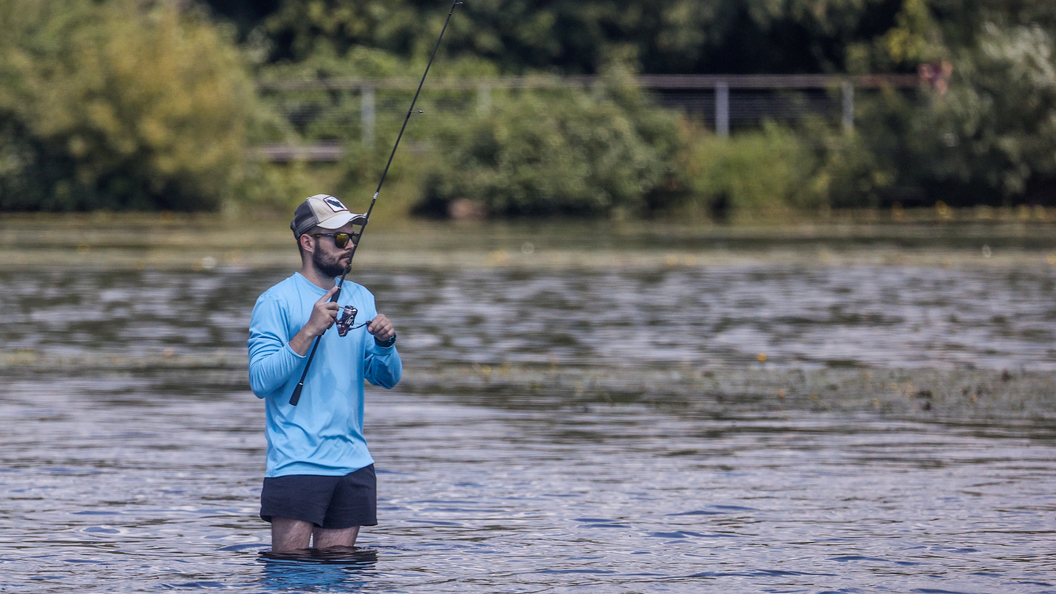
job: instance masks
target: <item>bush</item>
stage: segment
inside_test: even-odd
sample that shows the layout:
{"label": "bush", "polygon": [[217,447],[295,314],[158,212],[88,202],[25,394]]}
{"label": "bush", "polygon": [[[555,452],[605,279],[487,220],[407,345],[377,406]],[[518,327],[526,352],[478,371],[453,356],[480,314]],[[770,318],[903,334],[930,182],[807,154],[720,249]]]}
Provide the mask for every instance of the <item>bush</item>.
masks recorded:
{"label": "bush", "polygon": [[1026,202],[1056,203],[1056,68],[1055,4],[1033,0],[1019,3],[985,3],[970,10],[949,11],[943,19],[931,23],[930,45],[919,53],[936,62],[925,65],[937,74],[947,71],[913,93],[886,91],[879,96],[861,100],[858,109],[858,133],[851,142],[824,134],[812,134],[844,167],[832,167],[836,173],[832,193],[834,205],[865,206],[883,202],[931,203],[940,200],[952,206],[1010,205]]}
{"label": "bush", "polygon": [[432,130],[437,156],[425,179],[419,214],[446,217],[453,202],[465,199],[476,203],[490,216],[614,216],[663,208],[677,199],[682,188],[674,159],[685,142],[679,134],[678,116],[655,107],[619,73],[609,73],[606,83],[590,91],[566,90],[510,93],[493,98],[491,110],[448,122]]}
{"label": "bush", "polygon": [[[904,180],[899,176],[911,167],[904,146],[905,124],[897,118],[876,118],[865,123],[861,117],[854,131],[837,128],[817,118],[808,118],[800,123],[795,132],[802,145],[812,148],[816,170],[809,186],[811,192],[822,202],[822,206],[839,209],[878,208],[893,203],[921,199],[920,192],[917,188],[897,185]],[[871,99],[859,101],[860,111],[869,111]],[[874,114],[881,113],[890,114],[890,105],[881,110],[873,110]]]}
{"label": "bush", "polygon": [[953,205],[972,202],[1008,205],[1021,199],[1031,185],[1039,185],[1056,179],[1056,41],[1052,33],[1036,25],[1003,28],[991,23],[985,26],[978,48],[967,51],[958,59],[948,93],[931,92],[928,108],[912,113],[909,146],[918,159],[931,165],[928,170],[919,171],[920,183],[931,187],[936,195],[944,188],[949,195],[937,195]]}
{"label": "bush", "polygon": [[252,85],[233,44],[202,15],[171,2],[148,3],[135,0],[6,0],[0,4],[0,175],[0,209],[44,210],[129,209],[213,209],[236,195],[246,179],[246,143],[255,102]]}
{"label": "bush", "polygon": [[693,196],[692,201],[698,208],[720,221],[744,215],[778,215],[794,210],[816,209],[825,202],[824,188],[819,188],[815,175],[817,164],[810,147],[789,130],[768,123],[762,131],[741,133],[725,139],[705,131],[697,132],[697,139],[683,157],[683,163]]}

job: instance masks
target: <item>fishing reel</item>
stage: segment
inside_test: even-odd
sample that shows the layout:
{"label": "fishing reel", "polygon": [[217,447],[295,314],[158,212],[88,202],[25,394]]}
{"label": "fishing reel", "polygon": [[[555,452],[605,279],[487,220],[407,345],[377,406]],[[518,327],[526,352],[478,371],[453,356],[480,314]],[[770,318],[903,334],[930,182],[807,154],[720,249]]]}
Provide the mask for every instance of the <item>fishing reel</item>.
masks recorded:
{"label": "fishing reel", "polygon": [[357,308],[351,305],[345,305],[340,316],[336,323],[339,335],[343,337],[348,333],[355,321],[356,316],[358,312]]}

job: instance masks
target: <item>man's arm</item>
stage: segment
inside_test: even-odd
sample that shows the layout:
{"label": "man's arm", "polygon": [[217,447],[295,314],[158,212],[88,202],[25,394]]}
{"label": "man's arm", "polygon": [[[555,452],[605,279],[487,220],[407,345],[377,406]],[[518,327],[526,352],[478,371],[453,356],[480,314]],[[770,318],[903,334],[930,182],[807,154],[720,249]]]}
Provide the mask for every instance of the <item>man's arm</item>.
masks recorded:
{"label": "man's arm", "polygon": [[251,388],[257,397],[261,398],[283,387],[301,366],[313,340],[325,332],[334,322],[338,308],[337,303],[327,303],[337,288],[333,288],[315,303],[308,323],[287,341],[288,315],[279,300],[272,297],[261,297],[254,308],[251,320],[249,343],[249,376]]}
{"label": "man's arm", "polygon": [[383,314],[378,314],[371,321],[367,327],[368,333],[372,335],[374,340],[368,339],[365,358],[364,373],[366,378],[371,384],[386,388],[392,388],[397,384],[402,375],[402,362],[394,343],[387,346],[379,346],[377,342],[386,342],[396,337],[396,332],[390,320]]}
{"label": "man's arm", "polygon": [[308,322],[289,342],[289,347],[302,357],[306,355],[312,343],[316,337],[320,336],[335,323],[340,307],[336,302],[331,303],[330,298],[339,290],[335,285],[314,304],[312,313]]}

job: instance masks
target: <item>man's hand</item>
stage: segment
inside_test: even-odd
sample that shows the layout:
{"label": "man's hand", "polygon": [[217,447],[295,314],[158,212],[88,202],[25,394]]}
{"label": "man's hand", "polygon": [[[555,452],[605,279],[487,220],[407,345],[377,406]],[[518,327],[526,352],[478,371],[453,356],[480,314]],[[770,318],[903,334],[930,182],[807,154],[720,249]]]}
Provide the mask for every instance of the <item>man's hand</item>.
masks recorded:
{"label": "man's hand", "polygon": [[340,307],[336,302],[329,302],[333,295],[338,291],[338,287],[334,286],[315,303],[309,320],[305,325],[290,341],[290,347],[297,353],[302,356],[306,355],[313,339],[321,335],[335,323]]}
{"label": "man's hand", "polygon": [[391,321],[383,314],[379,314],[370,321],[366,330],[378,340],[384,342],[392,338],[396,333]]}

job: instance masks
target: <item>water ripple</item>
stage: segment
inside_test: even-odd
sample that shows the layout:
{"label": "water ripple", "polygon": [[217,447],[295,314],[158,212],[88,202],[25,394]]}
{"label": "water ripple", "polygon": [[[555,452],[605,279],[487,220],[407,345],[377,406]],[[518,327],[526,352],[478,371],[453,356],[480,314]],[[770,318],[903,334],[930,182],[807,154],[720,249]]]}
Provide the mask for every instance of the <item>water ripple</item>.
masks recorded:
{"label": "water ripple", "polygon": [[[654,363],[724,364],[743,376],[743,385],[758,385],[764,365],[796,369],[905,368],[1052,370],[1056,312],[1052,272],[858,267],[840,269],[751,266],[630,271],[510,271],[496,270],[365,272],[361,276],[401,328],[401,350],[409,366],[441,370],[452,363],[484,365],[576,363],[600,376],[586,396],[541,374],[536,385],[412,383],[392,391],[368,390],[367,435],[378,464],[380,525],[363,531],[360,550],[348,558],[269,558],[267,525],[256,517],[264,458],[263,406],[246,387],[244,360],[223,353],[244,350],[249,312],[256,294],[288,273],[0,272],[0,318],[4,347],[0,378],[0,591],[21,592],[215,590],[238,592],[360,591],[365,592],[625,591],[1000,592],[1023,594],[1052,591],[1056,501],[1056,434],[1045,418],[987,422],[915,418],[867,411],[767,404],[758,388],[722,392],[707,375],[677,400],[661,398],[644,383],[631,398],[604,387],[607,373],[642,374]],[[939,406],[941,387],[912,387],[899,400]],[[986,381],[973,378],[962,398],[986,397]]]}

